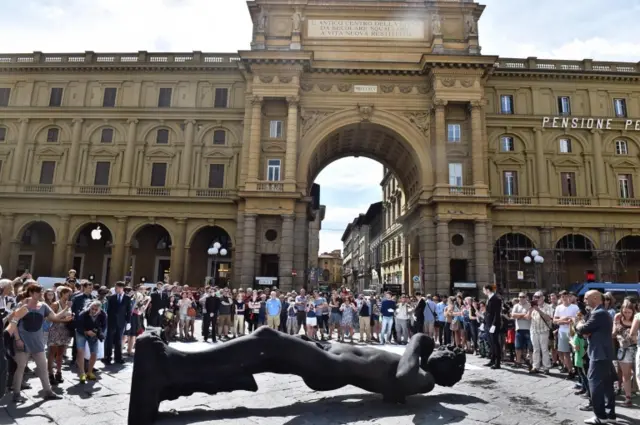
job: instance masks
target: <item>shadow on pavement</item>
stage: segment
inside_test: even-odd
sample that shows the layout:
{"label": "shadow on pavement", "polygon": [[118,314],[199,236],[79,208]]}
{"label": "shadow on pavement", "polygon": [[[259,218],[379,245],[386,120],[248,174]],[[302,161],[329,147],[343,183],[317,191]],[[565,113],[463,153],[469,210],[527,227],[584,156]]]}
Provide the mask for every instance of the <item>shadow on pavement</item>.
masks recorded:
{"label": "shadow on pavement", "polygon": [[297,402],[293,404],[268,408],[237,407],[230,409],[221,409],[217,410],[205,408],[181,411],[163,412],[158,416],[157,424],[167,425],[190,424],[219,420],[239,420],[251,417],[276,418],[283,418],[283,424],[290,425],[299,425],[313,423],[336,423],[336,418],[340,418],[340,422],[344,423],[350,420],[357,421],[368,421],[389,417],[394,417],[408,415],[414,415],[413,424],[422,424],[432,422],[428,419],[437,419],[441,423],[451,424],[460,422],[466,418],[468,413],[444,405],[455,405],[486,404],[486,401],[474,396],[459,394],[446,394],[413,396],[407,399],[407,403],[395,405],[383,403],[380,395],[372,394],[355,394],[323,398],[314,401],[304,402]]}

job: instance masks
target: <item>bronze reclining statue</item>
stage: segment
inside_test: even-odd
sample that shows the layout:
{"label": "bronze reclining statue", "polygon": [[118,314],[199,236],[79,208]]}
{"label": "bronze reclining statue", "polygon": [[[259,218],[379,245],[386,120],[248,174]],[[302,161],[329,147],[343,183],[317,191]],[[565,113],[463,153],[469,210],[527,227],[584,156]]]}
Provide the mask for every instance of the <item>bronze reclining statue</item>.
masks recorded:
{"label": "bronze reclining statue", "polygon": [[316,391],[329,391],[352,385],[370,392],[382,394],[385,401],[403,403],[407,396],[431,392],[435,385],[451,386],[460,381],[464,372],[466,359],[464,351],[451,347],[442,347],[434,351],[434,341],[423,333],[412,336],[402,356],[375,348],[338,344],[324,344],[312,341],[307,336],[291,336],[263,326],[251,334],[200,352],[186,353],[170,347],[156,334],[148,332],[137,340],[128,417],[128,425],[149,425],[156,420],[161,400],[172,400],[199,392],[210,394],[242,390],[255,392],[258,388],[253,375],[266,372],[299,375],[308,387]]}

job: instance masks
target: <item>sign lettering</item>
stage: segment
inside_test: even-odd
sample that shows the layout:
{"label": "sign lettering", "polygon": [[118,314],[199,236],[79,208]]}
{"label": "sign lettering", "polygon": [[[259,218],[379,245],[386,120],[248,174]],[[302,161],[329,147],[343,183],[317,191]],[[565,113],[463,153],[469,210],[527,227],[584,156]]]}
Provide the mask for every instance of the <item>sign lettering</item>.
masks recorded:
{"label": "sign lettering", "polygon": [[615,124],[619,124],[624,126],[624,130],[631,131],[640,131],[640,120],[633,120],[629,119],[623,120],[618,120],[601,118],[585,117],[581,118],[561,116],[562,117],[552,117],[546,116],[542,118],[542,127],[545,128],[572,129],[588,129],[613,130],[612,126]]}
{"label": "sign lettering", "polygon": [[424,23],[420,21],[389,21],[367,20],[309,20],[308,25],[307,38],[357,38],[380,39],[393,39],[422,40],[425,36]]}
{"label": "sign lettering", "polygon": [[356,85],[354,87],[354,93],[377,93],[378,89],[378,86]]}

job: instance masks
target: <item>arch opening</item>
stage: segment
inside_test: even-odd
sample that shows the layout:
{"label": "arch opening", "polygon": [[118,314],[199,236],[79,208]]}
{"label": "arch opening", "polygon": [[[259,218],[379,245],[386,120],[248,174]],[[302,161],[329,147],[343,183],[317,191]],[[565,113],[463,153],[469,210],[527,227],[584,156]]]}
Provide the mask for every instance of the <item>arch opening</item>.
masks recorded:
{"label": "arch opening", "polygon": [[567,289],[570,285],[585,282],[587,274],[596,274],[597,269],[596,260],[595,246],[592,240],[585,236],[580,234],[567,234],[557,241],[555,248],[555,254],[556,258],[554,260],[557,265],[557,285]]}
{"label": "arch opening", "polygon": [[103,285],[109,285],[113,283],[110,275],[111,261],[111,253],[113,241],[112,233],[108,227],[102,223],[87,223],[81,228],[73,242],[73,255],[72,268],[76,270],[77,277],[92,280]]}
{"label": "arch opening", "polygon": [[18,257],[17,265],[14,276],[19,276],[26,272],[31,273],[34,278],[51,276],[53,271],[53,266],[54,248],[56,241],[55,232],[51,225],[42,221],[31,223],[24,228],[20,236],[20,247]]}
{"label": "arch opening", "polygon": [[493,251],[494,271],[496,279],[496,283],[508,293],[537,287],[538,281],[538,271],[534,262],[528,263],[524,259],[532,256],[531,252],[535,249],[535,244],[529,237],[521,233],[506,233],[497,239],[494,245]]}
{"label": "arch opening", "polygon": [[[232,272],[231,268],[233,261],[233,247],[232,240],[227,231],[218,226],[205,226],[198,230],[194,235],[189,245],[189,266],[187,272],[187,281],[196,285],[207,282],[216,286],[221,287],[227,286]],[[209,252],[211,248],[215,249]]]}
{"label": "arch opening", "polygon": [[160,225],[156,224],[151,224],[141,227],[133,236],[131,242],[131,250],[130,261],[128,265],[132,281],[137,282],[151,282],[166,281],[170,273],[171,263],[171,252],[172,242],[170,234],[167,229]]}
{"label": "arch opening", "polygon": [[380,124],[363,122],[354,124],[349,124],[331,132],[314,148],[308,162],[307,175],[307,182],[313,183],[323,169],[332,163],[342,158],[360,156],[372,159],[380,163],[396,175],[404,193],[408,198],[414,195],[421,187],[423,169],[420,165],[417,152],[405,139],[393,130]]}
{"label": "arch opening", "polygon": [[617,276],[611,278],[612,281],[624,283],[636,283],[640,282],[640,236],[636,235],[629,235],[620,239],[616,245],[616,263]]}

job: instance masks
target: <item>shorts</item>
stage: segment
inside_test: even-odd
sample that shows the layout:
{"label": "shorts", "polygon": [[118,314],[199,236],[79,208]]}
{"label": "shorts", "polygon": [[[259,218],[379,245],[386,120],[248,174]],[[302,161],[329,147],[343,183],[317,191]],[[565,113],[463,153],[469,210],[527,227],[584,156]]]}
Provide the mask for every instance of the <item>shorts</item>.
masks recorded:
{"label": "shorts", "polygon": [[317,326],[317,318],[315,317],[306,317],[306,326],[311,326],[313,327]]}
{"label": "shorts", "polygon": [[634,364],[637,350],[637,346],[631,346],[625,349],[619,348],[617,352],[617,359],[619,363],[628,364]]}
{"label": "shorts", "polygon": [[566,353],[570,353],[571,352],[570,339],[569,333],[558,331],[557,336],[557,348],[558,352]]}
{"label": "shorts", "polygon": [[218,327],[221,327],[226,326],[230,328],[232,326],[231,315],[224,314],[226,315],[220,315],[218,318],[217,323]]}
{"label": "shorts", "polygon": [[76,348],[84,350],[88,343],[89,349],[91,354],[97,354],[98,350],[98,338],[89,338],[85,335],[78,332],[76,332]]}
{"label": "shorts", "polygon": [[433,333],[435,330],[435,322],[431,321],[424,323],[424,332],[429,333]]}
{"label": "shorts", "polygon": [[530,330],[517,330],[515,337],[515,350],[521,350],[532,351],[532,344],[530,334]]}
{"label": "shorts", "polygon": [[328,316],[320,315],[318,315],[317,318],[317,326],[320,328],[324,328],[325,326],[326,320],[328,320]]}

